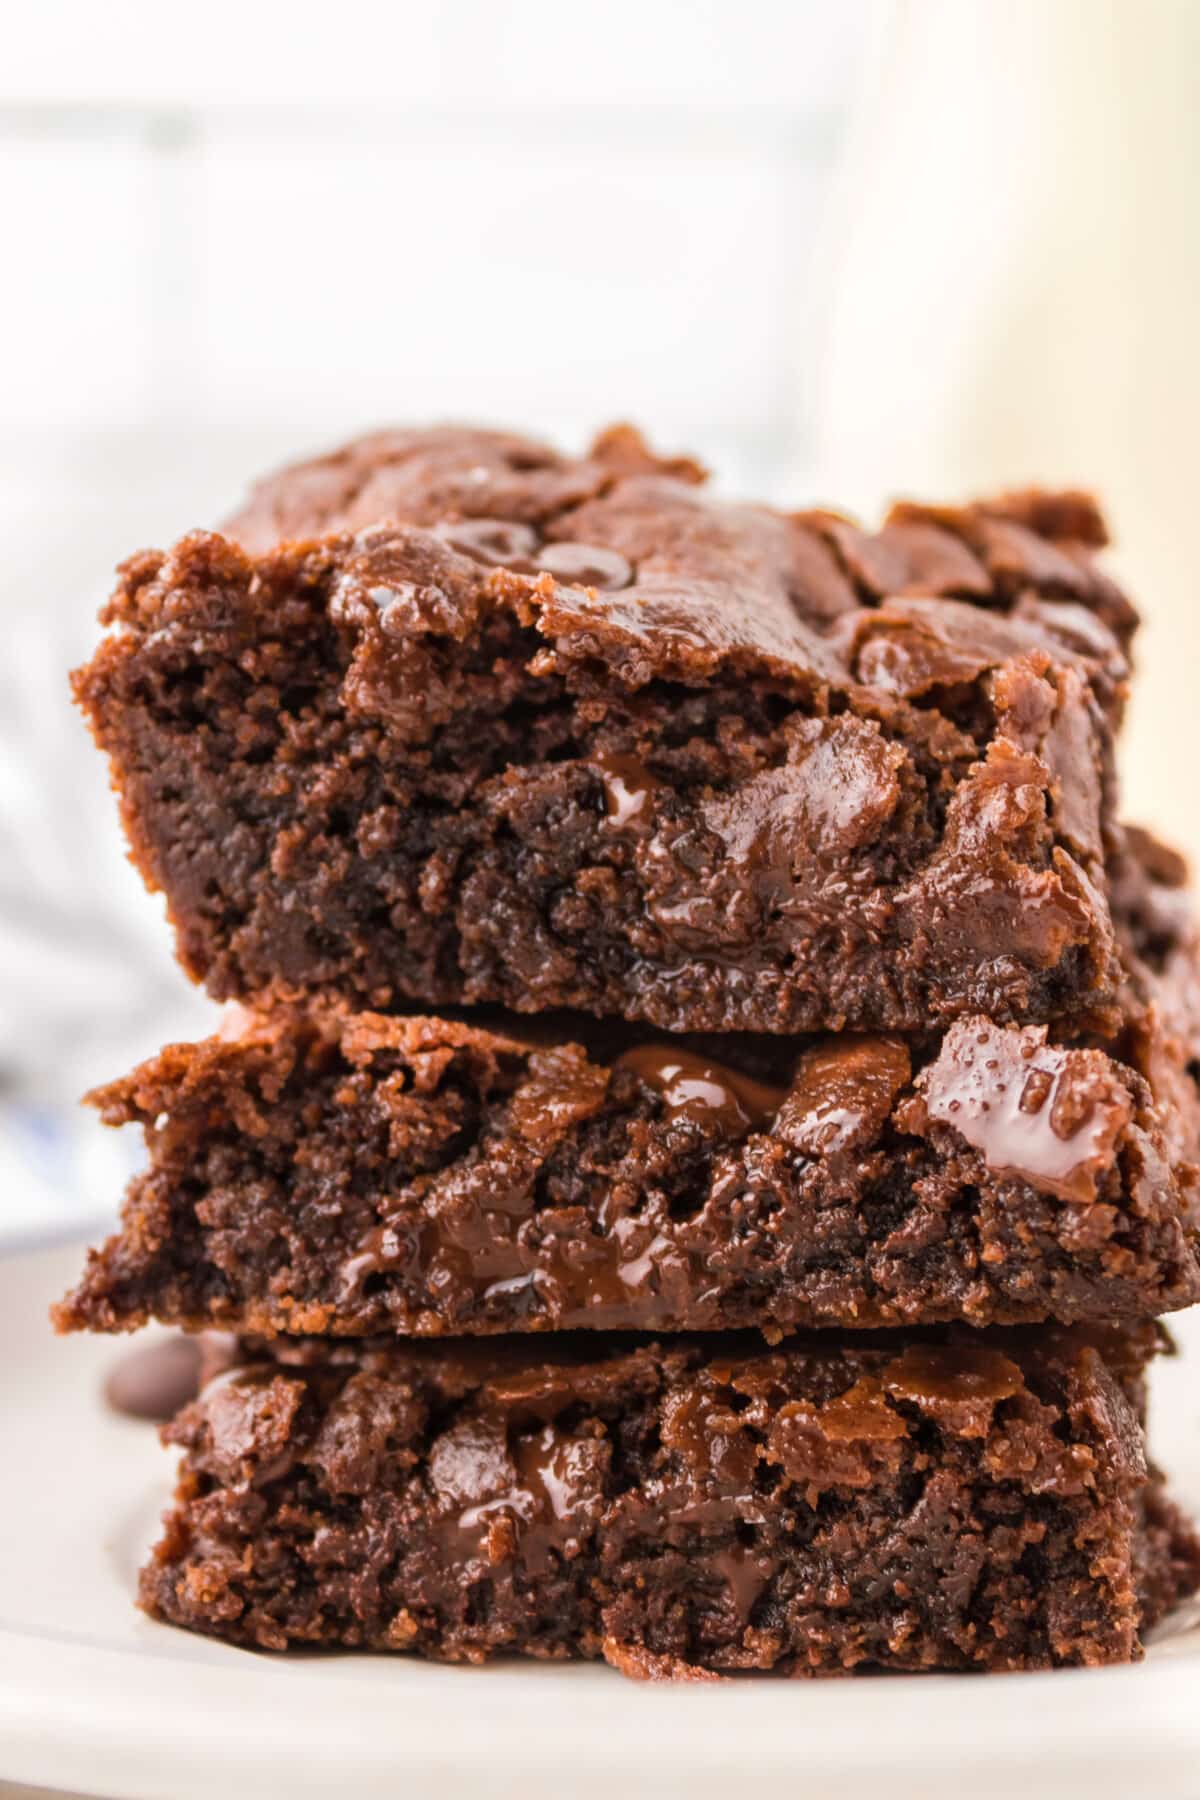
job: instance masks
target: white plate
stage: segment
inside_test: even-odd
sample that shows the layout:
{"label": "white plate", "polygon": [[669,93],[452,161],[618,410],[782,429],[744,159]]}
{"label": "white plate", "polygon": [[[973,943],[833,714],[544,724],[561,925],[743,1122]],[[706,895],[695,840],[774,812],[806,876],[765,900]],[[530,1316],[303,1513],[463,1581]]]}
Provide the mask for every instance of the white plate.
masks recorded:
{"label": "white plate", "polygon": [[[307,1655],[284,1659],[238,1651],[149,1622],[130,1603],[137,1567],[166,1498],[172,1470],[152,1428],[112,1416],[98,1398],[102,1378],[125,1342],[51,1337],[45,1309],[80,1268],[82,1251],[57,1249],[0,1262],[0,1778],[136,1800],[201,1797],[439,1795],[439,1799],[626,1800],[632,1794],[726,1800],[757,1793],[962,1800],[1029,1792],[1081,1800],[1161,1789],[1194,1792],[1200,1751],[1200,1624],[1176,1620],[1135,1668],[1002,1678],[898,1677],[819,1682],[752,1680],[698,1688],[635,1685],[603,1667],[496,1664],[482,1670],[445,1668],[401,1658]],[[1200,1507],[1200,1397],[1180,1359],[1158,1367],[1155,1442],[1182,1498]],[[1200,1351],[1200,1329],[1185,1322],[1178,1335]]]}

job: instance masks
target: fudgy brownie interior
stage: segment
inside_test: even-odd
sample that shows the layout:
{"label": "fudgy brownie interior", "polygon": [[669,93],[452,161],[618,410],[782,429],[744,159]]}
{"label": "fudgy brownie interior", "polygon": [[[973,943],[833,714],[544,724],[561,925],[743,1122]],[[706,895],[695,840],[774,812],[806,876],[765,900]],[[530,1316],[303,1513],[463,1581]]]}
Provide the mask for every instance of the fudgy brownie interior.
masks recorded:
{"label": "fudgy brownie interior", "polygon": [[1054,1041],[1044,1028],[963,1019],[943,1034],[664,1038],[612,1022],[387,1016],[314,1008],[245,1015],[208,1043],[173,1047],[93,1097],[110,1123],[141,1122],[150,1144],[149,1169],[132,1181],[120,1233],[97,1253],[57,1316],[64,1328],[127,1329],[149,1318],[242,1330],[436,1335],[558,1328],[705,1329],[756,1326],[771,1337],[793,1327],[1147,1318],[1200,1298],[1200,1104],[1196,1091],[1195,939],[1144,871],[1121,876],[1131,926],[1153,964],[1127,949],[1126,1029],[1115,1043]]}
{"label": "fudgy brownie interior", "polygon": [[359,1646],[475,1662],[498,1653],[604,1657],[630,1674],[652,1675],[767,1669],[814,1674],[862,1667],[1008,1670],[1125,1660],[1139,1653],[1142,1632],[1200,1575],[1196,1543],[1147,1470],[1141,1431],[1141,1370],[1155,1331],[1042,1334],[881,1343],[822,1336],[766,1353],[736,1336],[651,1343],[594,1338],[456,1345],[296,1346],[215,1381],[165,1435],[185,1451],[176,1507],[141,1581],[142,1604],[156,1616],[250,1646]]}

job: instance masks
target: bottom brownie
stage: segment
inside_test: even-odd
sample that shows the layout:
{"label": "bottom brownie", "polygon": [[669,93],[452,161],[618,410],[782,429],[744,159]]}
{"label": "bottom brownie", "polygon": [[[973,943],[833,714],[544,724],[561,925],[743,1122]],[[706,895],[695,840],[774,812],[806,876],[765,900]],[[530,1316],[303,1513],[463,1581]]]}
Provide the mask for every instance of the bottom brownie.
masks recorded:
{"label": "bottom brownie", "polygon": [[141,1581],[142,1605],[159,1618],[255,1647],[352,1646],[479,1662],[495,1653],[600,1657],[638,1676],[768,1669],[799,1675],[861,1668],[1007,1670],[1134,1659],[1144,1630],[1200,1580],[1200,1549],[1144,1459],[1143,1378],[1155,1328],[1130,1332],[1040,1331],[790,1340],[772,1351],[744,1336],[648,1340],[493,1340],[487,1345],[291,1343],[218,1376],[163,1434],[186,1451],[175,1508]]}

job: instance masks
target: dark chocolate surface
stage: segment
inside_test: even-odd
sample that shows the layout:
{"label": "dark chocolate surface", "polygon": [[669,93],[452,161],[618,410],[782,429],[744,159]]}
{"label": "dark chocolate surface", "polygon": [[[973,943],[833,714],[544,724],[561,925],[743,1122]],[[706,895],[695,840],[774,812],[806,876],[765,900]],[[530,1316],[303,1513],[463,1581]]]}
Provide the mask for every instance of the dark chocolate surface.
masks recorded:
{"label": "dark chocolate surface", "polygon": [[497,1654],[603,1657],[631,1675],[657,1676],[772,1669],[793,1674],[846,1672],[856,1668],[1005,1670],[1125,1661],[1139,1654],[1141,1633],[1200,1577],[1196,1543],[1147,1470],[1141,1424],[1141,1368],[1155,1334],[1015,1334],[895,1343],[819,1337],[766,1352],[737,1336],[656,1344],[584,1338],[469,1345],[285,1346],[285,1363],[265,1359],[214,1382],[165,1434],[185,1452],[175,1511],[141,1581],[142,1604],[159,1618],[255,1647],[365,1647],[477,1662]]}
{"label": "dark chocolate surface", "polygon": [[528,1013],[566,1007],[684,1030],[922,1029],[972,1015],[1029,1023],[1112,1012],[1119,984],[1105,879],[1113,848],[1111,738],[1123,704],[1133,612],[1094,559],[1103,527],[1080,497],[1023,495],[963,509],[900,508],[874,536],[828,514],[791,515],[709,499],[689,462],[657,460],[628,429],[605,435],[581,462],[504,435],[449,430],[381,435],[267,481],[228,528],[130,559],[106,616],[114,627],[75,689],[111,762],[136,862],[167,899],[184,965],[222,999],[280,991],[335,994],[361,1008],[493,1003]]}

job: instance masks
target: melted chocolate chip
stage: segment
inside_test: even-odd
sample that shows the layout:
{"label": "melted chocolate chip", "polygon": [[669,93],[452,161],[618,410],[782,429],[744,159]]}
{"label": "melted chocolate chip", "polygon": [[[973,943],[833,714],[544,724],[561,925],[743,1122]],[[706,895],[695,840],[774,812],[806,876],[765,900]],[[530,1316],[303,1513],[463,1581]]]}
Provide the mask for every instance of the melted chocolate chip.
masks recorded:
{"label": "melted chocolate chip", "polygon": [[900,773],[904,759],[873,726],[846,716],[830,720],[807,721],[796,731],[789,761],[760,773],[702,804],[703,823],[722,839],[728,866],[744,882],[785,895],[796,886],[796,843],[819,846],[821,855],[836,855],[861,849],[884,834],[901,801]]}
{"label": "melted chocolate chip", "polygon": [[429,1468],[438,1495],[452,1508],[441,1520],[439,1535],[446,1555],[453,1561],[494,1563],[515,1560],[532,1572],[544,1572],[559,1559],[571,1560],[604,1501],[603,1476],[611,1453],[603,1435],[567,1436],[553,1423],[508,1445],[504,1419],[486,1412],[464,1419],[434,1445]]}
{"label": "melted chocolate chip", "polygon": [[303,1380],[286,1377],[266,1361],[230,1369],[206,1384],[203,1395],[214,1467],[222,1469],[225,1479],[244,1480],[252,1467],[259,1481],[269,1481],[289,1468],[292,1457],[291,1430],[304,1396]]}
{"label": "melted chocolate chip", "polygon": [[712,1558],[713,1568],[724,1580],[735,1617],[742,1626],[749,1625],[754,1606],[770,1582],[773,1570],[770,1559],[755,1555],[742,1546],[715,1553]]}
{"label": "melted chocolate chip", "polygon": [[387,1221],[370,1230],[362,1241],[362,1249],[342,1264],[340,1289],[343,1300],[360,1292],[365,1281],[372,1275],[391,1273],[409,1266],[420,1266],[420,1248],[418,1234]]}
{"label": "melted chocolate chip", "polygon": [[660,783],[639,759],[631,755],[601,754],[590,757],[590,764],[599,774],[603,785],[607,818],[616,827],[645,819],[651,811],[653,796]]}
{"label": "melted chocolate chip", "polygon": [[643,1044],[621,1054],[614,1067],[629,1069],[661,1096],[665,1116],[670,1120],[685,1120],[733,1137],[768,1128],[787,1098],[787,1090],[761,1083],[732,1069],[668,1045]]}
{"label": "melted chocolate chip", "polygon": [[1003,1028],[983,1019],[957,1024],[947,1035],[937,1060],[921,1075],[918,1085],[928,1117],[950,1126],[983,1155],[993,1170],[1009,1171],[1067,1201],[1088,1202],[1095,1198],[1098,1178],[1113,1162],[1118,1145],[1133,1116],[1133,1100],[1107,1060],[1092,1052],[1065,1049],[1045,1043],[1045,1027]]}
{"label": "melted chocolate chip", "polygon": [[791,1090],[780,1116],[780,1131],[807,1156],[826,1156],[874,1137],[883,1126],[895,1100],[909,1079],[910,1065],[907,1049],[897,1040],[888,1038],[851,1037],[815,1047],[802,1057]]}
{"label": "melted chocolate chip", "polygon": [[[607,1235],[547,1237],[539,1250],[541,1268],[492,1282],[481,1292],[484,1303],[503,1299],[510,1307],[518,1294],[535,1300],[539,1283],[550,1288],[559,1304],[594,1329],[627,1320],[632,1305],[646,1327],[671,1324],[685,1307],[687,1291],[697,1278],[690,1257],[650,1220],[643,1217],[616,1218]],[[514,1267],[520,1259],[511,1247],[501,1246],[501,1253],[507,1248]]]}
{"label": "melted chocolate chip", "polygon": [[882,1372],[882,1384],[887,1393],[898,1399],[908,1400],[926,1409],[941,1404],[980,1402],[993,1404],[1018,1394],[1025,1385],[1019,1367],[996,1349],[959,1343],[951,1346],[911,1346]]}
{"label": "melted chocolate chip", "polygon": [[611,591],[627,587],[633,580],[632,566],[620,553],[603,547],[571,542],[558,542],[546,545],[537,557],[539,567],[563,584]]}
{"label": "melted chocolate chip", "polygon": [[453,549],[489,567],[503,567],[519,573],[535,573],[538,561],[538,536],[529,526],[516,522],[485,518],[460,521],[439,527],[436,535]]}
{"label": "melted chocolate chip", "polygon": [[825,1404],[819,1416],[821,1430],[832,1441],[868,1442],[897,1440],[907,1435],[908,1428],[902,1417],[889,1405],[877,1376],[869,1375],[861,1378],[851,1387]]}

